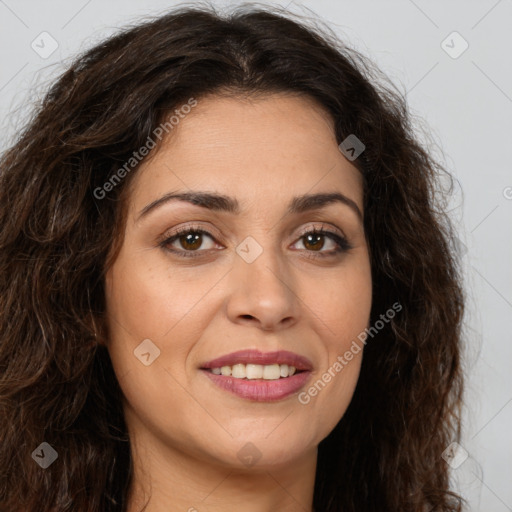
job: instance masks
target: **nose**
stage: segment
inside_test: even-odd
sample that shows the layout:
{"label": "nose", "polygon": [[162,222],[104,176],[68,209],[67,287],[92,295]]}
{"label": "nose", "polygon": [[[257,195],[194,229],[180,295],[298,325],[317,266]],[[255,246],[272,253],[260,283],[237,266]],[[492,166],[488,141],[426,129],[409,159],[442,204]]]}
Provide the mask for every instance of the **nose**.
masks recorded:
{"label": "nose", "polygon": [[236,256],[233,270],[229,273],[231,281],[229,288],[230,294],[227,303],[227,313],[230,320],[235,323],[253,324],[263,330],[278,330],[290,327],[298,321],[300,302],[292,273],[279,256],[269,249],[265,249],[255,260],[249,263],[241,257]]}

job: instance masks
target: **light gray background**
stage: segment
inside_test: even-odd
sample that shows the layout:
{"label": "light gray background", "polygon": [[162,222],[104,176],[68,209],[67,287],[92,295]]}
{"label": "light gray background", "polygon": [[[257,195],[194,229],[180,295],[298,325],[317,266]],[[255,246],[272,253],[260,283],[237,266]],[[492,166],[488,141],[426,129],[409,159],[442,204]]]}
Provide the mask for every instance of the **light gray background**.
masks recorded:
{"label": "light gray background", "polygon": [[[463,447],[470,455],[453,473],[454,484],[469,502],[471,511],[499,512],[512,511],[512,380],[509,367],[512,361],[512,222],[512,167],[510,154],[512,134],[512,0],[451,1],[401,0],[385,1],[285,0],[281,5],[298,14],[316,13],[330,25],[341,38],[373,59],[407,96],[411,112],[425,122],[439,148],[436,152],[448,170],[457,177],[458,185],[451,200],[450,208],[459,231],[469,300],[466,320],[467,346],[465,365],[468,374],[466,400],[467,406]],[[45,87],[77,52],[87,49],[125,24],[138,21],[141,17],[163,12],[178,3],[168,0],[102,0],[0,0],[0,150],[5,149],[28,114],[30,105],[42,95]],[[30,46],[44,30],[50,34],[60,45],[50,57],[43,59]],[[450,57],[440,45],[454,31],[458,31],[470,46],[457,58]],[[448,38],[448,44],[459,50],[461,42]],[[213,1],[220,8],[235,3]]]}

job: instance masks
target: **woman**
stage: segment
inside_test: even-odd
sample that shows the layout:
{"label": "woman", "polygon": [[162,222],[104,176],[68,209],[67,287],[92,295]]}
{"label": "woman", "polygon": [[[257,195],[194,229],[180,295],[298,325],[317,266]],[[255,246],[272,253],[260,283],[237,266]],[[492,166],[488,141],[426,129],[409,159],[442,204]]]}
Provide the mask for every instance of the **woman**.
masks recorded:
{"label": "woman", "polygon": [[244,6],[223,17],[210,8],[184,7],[115,35],[81,56],[56,82],[19,140],[0,160],[0,352],[1,380],[0,507],[2,511],[249,511],[460,511],[462,500],[449,489],[449,473],[442,453],[459,438],[462,379],[459,359],[463,300],[458,266],[450,247],[451,226],[433,194],[441,168],[414,138],[403,96],[378,82],[378,72],[355,51],[345,47],[325,30],[311,27],[285,13]]}

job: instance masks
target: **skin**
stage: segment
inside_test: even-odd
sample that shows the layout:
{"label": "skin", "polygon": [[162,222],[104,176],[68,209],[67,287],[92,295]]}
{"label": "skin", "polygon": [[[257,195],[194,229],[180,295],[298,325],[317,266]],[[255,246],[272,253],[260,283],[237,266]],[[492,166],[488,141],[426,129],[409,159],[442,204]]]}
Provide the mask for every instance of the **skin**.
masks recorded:
{"label": "skin", "polygon": [[[156,153],[143,162],[130,185],[127,219],[122,249],[106,276],[107,315],[110,334],[107,347],[124,396],[123,406],[131,441],[135,477],[131,489],[128,512],[138,512],[152,493],[146,512],[192,511],[311,511],[318,444],[331,432],[348,407],[359,376],[362,350],[306,404],[300,403],[296,394],[273,403],[247,400],[220,389],[199,369],[202,363],[241,349],[288,350],[309,358],[315,366],[305,391],[325,373],[368,325],[371,305],[371,269],[362,221],[351,207],[338,202],[299,214],[285,214],[289,201],[297,195],[338,192],[353,200],[363,214],[363,182],[359,171],[338,149],[331,117],[312,100],[301,96],[274,94],[254,99],[211,96],[203,99],[170,133]],[[214,211],[182,201],[169,202],[138,218],[142,208],[169,192],[200,191],[216,192],[239,200],[240,214]],[[168,245],[178,251],[200,252],[198,258],[183,258],[159,246],[159,240],[174,235],[176,228],[193,225],[211,232],[192,244],[183,237]],[[328,235],[309,242],[302,232],[318,227],[346,236],[352,248],[339,254],[325,256],[338,246]],[[248,236],[254,238],[264,251],[250,264],[234,250]],[[134,354],[135,348],[148,338],[160,349],[160,355],[147,367]],[[260,459],[250,465],[239,458],[251,441]]]}

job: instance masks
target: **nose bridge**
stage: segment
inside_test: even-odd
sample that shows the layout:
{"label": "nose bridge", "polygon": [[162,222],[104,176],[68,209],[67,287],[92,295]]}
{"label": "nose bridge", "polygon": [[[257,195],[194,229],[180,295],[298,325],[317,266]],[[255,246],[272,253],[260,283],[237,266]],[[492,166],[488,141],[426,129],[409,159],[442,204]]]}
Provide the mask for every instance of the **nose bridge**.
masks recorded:
{"label": "nose bridge", "polygon": [[[250,285],[251,289],[258,292],[265,291],[268,293],[273,292],[277,292],[281,295],[286,295],[289,289],[286,283],[289,277],[277,241],[274,241],[272,236],[265,234],[258,237],[262,243],[258,242],[255,237],[249,236],[237,246],[236,250],[238,257],[235,264],[237,267],[237,274]],[[263,236],[266,238],[263,245]]]}
{"label": "nose bridge", "polygon": [[268,328],[277,326],[283,320],[296,317],[298,309],[297,297],[293,290],[293,277],[281,253],[280,246],[267,231],[259,235],[247,236],[236,248],[236,254],[232,276],[234,280],[234,285],[229,302],[229,313],[233,320],[242,317],[246,318],[250,316]]}

